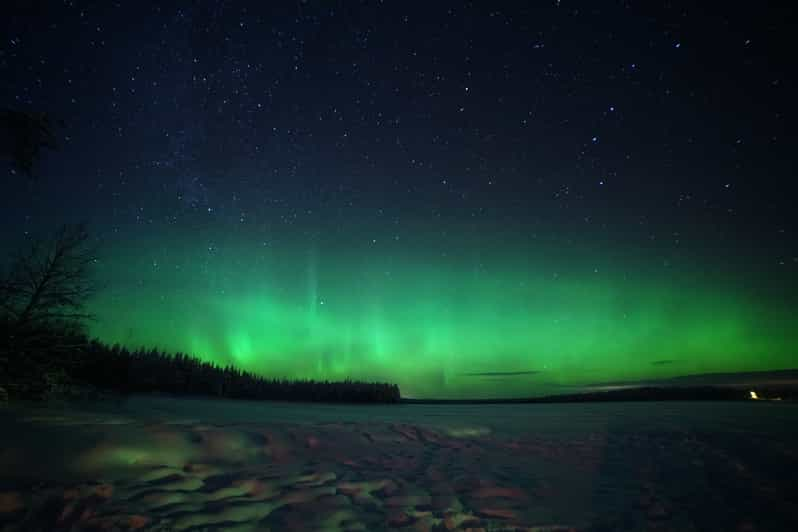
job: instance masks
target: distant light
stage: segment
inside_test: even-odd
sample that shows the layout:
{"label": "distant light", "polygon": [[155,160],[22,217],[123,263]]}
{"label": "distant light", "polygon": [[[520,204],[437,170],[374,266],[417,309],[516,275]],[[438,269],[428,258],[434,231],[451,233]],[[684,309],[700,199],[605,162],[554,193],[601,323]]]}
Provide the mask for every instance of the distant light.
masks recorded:
{"label": "distant light", "polygon": [[755,391],[751,390],[749,393],[752,400],[756,400],[759,399],[759,398]]}
{"label": "distant light", "polygon": [[678,48],[676,49],[680,48],[681,44],[678,42],[676,43],[675,44],[675,48]]}

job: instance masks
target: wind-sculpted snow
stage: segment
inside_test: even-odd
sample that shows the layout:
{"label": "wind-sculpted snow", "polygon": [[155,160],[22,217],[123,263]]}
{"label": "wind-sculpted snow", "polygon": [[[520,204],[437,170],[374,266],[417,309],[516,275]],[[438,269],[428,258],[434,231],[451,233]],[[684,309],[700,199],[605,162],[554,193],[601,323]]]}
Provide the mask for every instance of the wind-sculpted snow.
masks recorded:
{"label": "wind-sculpted snow", "polygon": [[[354,413],[338,409],[338,421],[259,419],[246,422],[198,411],[195,420],[158,412],[90,413],[48,409],[5,409],[0,414],[9,431],[0,453],[0,523],[2,530],[275,530],[371,531],[376,530],[789,530],[798,523],[798,502],[783,473],[798,466],[793,433],[737,430],[733,439],[717,425],[696,428],[694,416],[678,428],[667,415],[660,424],[637,430],[623,419],[625,405],[607,406],[595,416],[593,424],[563,432],[551,419],[543,424],[537,413],[563,405],[521,406],[538,424],[506,430],[501,406],[490,407],[496,416],[452,417],[443,409],[436,422],[412,423],[388,409],[367,407]],[[791,407],[760,410],[760,416],[784,416]],[[572,406],[570,419],[577,423],[583,406]],[[655,418],[660,404],[649,408]]]}

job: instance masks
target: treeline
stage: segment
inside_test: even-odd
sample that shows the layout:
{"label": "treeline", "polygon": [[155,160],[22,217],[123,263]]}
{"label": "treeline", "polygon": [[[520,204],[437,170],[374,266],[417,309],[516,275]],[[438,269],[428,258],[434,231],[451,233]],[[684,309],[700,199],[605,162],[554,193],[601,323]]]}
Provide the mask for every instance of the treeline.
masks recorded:
{"label": "treeline", "polygon": [[224,367],[181,353],[169,354],[156,349],[131,351],[118,345],[110,347],[95,340],[89,343],[85,350],[87,355],[76,368],[75,377],[85,382],[98,386],[109,378],[113,380],[113,388],[133,393],[159,392],[186,395],[206,395],[242,399],[255,399],[336,402],[381,403],[398,402],[400,398],[398,386],[385,383],[351,381],[331,381],[268,379],[229,365]]}
{"label": "treeline", "polygon": [[110,346],[82,335],[52,329],[24,338],[6,337],[0,353],[0,392],[12,398],[39,399],[51,397],[82,396],[92,392],[109,391],[125,394],[138,393],[159,393],[208,396],[240,399],[367,403],[396,403],[401,399],[398,385],[376,382],[269,379],[231,366],[224,367],[181,353],[171,354],[154,349],[131,350],[118,345]]}

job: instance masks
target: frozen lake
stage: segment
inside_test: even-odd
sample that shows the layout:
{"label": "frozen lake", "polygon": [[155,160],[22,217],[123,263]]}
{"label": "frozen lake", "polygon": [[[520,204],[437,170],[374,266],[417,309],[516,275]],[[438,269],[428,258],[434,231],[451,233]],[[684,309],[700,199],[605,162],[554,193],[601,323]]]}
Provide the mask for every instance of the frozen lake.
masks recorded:
{"label": "frozen lake", "polygon": [[798,530],[798,496],[794,488],[798,473],[798,404],[747,402],[707,402],[471,405],[455,404],[354,406],[134,397],[121,402],[70,407],[3,406],[0,410],[3,438],[0,448],[0,522],[4,530],[213,530],[554,530]]}

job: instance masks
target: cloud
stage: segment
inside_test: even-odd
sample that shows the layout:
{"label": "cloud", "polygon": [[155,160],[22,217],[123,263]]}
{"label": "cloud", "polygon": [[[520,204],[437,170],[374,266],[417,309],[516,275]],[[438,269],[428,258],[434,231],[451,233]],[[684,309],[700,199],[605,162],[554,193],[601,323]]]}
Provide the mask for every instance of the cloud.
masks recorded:
{"label": "cloud", "polygon": [[530,370],[528,371],[518,371],[496,372],[483,372],[467,373],[461,374],[461,376],[472,377],[502,377],[511,376],[534,375],[542,372],[534,370]]}

